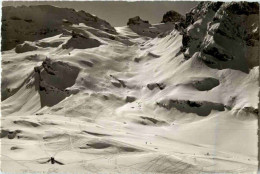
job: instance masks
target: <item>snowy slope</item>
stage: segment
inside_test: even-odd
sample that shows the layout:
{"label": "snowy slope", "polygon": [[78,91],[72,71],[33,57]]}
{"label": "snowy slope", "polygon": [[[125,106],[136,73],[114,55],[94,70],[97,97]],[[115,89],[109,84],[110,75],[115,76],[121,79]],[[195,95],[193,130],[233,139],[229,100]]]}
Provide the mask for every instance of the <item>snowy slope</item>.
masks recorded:
{"label": "snowy slope", "polygon": [[[110,28],[113,32],[105,30],[99,22],[91,24],[82,22],[80,18],[69,24],[59,26],[63,33],[58,33],[33,40],[29,36],[24,38],[25,42],[16,45],[10,50],[2,51],[2,116],[1,139],[2,151],[1,158],[2,172],[43,172],[105,173],[198,173],[202,172],[235,173],[257,173],[257,141],[258,85],[259,71],[258,58],[256,53],[259,42],[258,16],[254,11],[260,7],[255,3],[215,3],[203,2],[189,12],[184,19],[177,23],[152,25],[135,18],[141,25]],[[19,6],[12,15],[21,8],[24,14],[31,14],[30,10]],[[55,13],[60,14],[59,10],[75,14],[80,13],[67,9],[60,9]],[[49,161],[51,157],[64,165],[53,164]],[[149,35],[151,27],[156,31],[156,35]],[[143,27],[147,32],[144,36],[141,32]],[[43,9],[49,10],[55,7],[48,6]],[[44,8],[35,5],[32,9]],[[235,25],[229,26],[229,21]]]}

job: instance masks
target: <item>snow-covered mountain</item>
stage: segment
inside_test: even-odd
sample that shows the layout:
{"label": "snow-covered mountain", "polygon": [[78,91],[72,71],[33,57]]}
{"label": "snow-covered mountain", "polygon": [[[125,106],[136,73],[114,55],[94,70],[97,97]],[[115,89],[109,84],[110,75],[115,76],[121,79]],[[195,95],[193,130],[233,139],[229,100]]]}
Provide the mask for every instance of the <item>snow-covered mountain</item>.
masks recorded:
{"label": "snow-covered mountain", "polygon": [[14,48],[18,44],[22,43],[25,41],[34,41],[53,36],[63,33],[68,33],[64,26],[68,25],[84,23],[87,27],[88,26],[110,33],[116,33],[115,29],[107,22],[99,18],[84,11],[75,11],[74,9],[60,8],[48,5],[41,5],[39,6],[32,6],[10,7],[12,6],[3,7],[2,18],[2,50],[8,50]]}
{"label": "snow-covered mountain", "polygon": [[259,3],[237,2],[226,3],[216,2],[201,2],[186,15],[185,19],[171,11],[165,14],[160,24],[151,24],[137,16],[128,20],[127,26],[114,28],[107,22],[85,12],[48,6],[15,7],[3,7],[2,44],[2,98],[1,151],[2,172],[37,172],[112,173],[187,173],[213,172],[255,173],[257,169],[257,135],[259,60],[258,56],[259,36]]}

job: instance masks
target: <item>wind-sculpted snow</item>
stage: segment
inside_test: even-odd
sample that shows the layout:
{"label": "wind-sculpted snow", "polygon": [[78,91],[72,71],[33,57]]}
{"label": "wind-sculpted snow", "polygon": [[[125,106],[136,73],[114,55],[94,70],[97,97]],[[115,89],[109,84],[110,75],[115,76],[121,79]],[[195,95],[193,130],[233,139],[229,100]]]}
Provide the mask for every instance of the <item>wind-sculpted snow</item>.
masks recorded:
{"label": "wind-sculpted snow", "polygon": [[[210,2],[202,2],[188,13],[185,20],[175,22],[174,13],[165,16],[166,23],[150,24],[138,17],[130,19],[127,26],[110,28],[108,24],[96,17],[87,13],[47,6],[19,7],[15,8],[9,7],[4,8],[4,24],[16,25],[22,29],[28,27],[30,32],[37,30],[34,40],[31,34],[22,35],[21,43],[6,35],[6,47],[15,48],[2,52],[1,111],[1,170],[8,173],[169,173],[255,173],[257,169],[257,128],[259,80],[259,67],[257,63],[258,35],[258,4],[243,2],[234,3]],[[44,24],[50,23],[48,30],[39,30],[40,21]],[[46,16],[50,17],[36,21],[34,21]]]}

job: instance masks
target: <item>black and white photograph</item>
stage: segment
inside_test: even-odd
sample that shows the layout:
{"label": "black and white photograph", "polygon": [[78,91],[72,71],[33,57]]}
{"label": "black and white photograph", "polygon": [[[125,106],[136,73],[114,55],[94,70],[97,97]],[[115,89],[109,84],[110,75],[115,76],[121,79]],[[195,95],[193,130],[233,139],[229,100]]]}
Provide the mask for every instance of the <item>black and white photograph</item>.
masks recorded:
{"label": "black and white photograph", "polygon": [[258,174],[258,141],[259,89],[259,2],[234,1],[57,1],[1,1],[1,97],[0,166],[2,174],[159,174]]}

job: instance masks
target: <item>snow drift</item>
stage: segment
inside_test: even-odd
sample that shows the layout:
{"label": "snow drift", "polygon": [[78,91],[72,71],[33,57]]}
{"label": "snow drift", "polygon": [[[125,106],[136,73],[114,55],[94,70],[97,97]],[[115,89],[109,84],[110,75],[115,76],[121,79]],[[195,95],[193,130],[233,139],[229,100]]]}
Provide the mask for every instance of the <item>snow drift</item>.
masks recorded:
{"label": "snow drift", "polygon": [[[150,24],[139,17],[130,18],[127,26],[114,28],[102,20],[88,13],[48,6],[16,7],[18,8],[6,7],[3,11],[3,25],[10,25],[6,32],[3,26],[5,51],[2,52],[2,103],[1,107],[2,117],[1,139],[2,145],[2,170],[6,172],[38,172],[109,173],[213,173],[255,173],[257,169],[257,129],[259,78],[258,52],[259,36],[259,3],[237,2],[226,3],[218,2],[201,2],[186,15],[185,19],[172,12],[166,13],[161,24]],[[34,38],[32,31],[39,30],[40,23],[47,24],[52,17],[49,29],[42,34],[36,33]],[[27,31],[29,33],[10,36],[15,29],[20,32]],[[10,26],[19,27],[8,30]]]}

